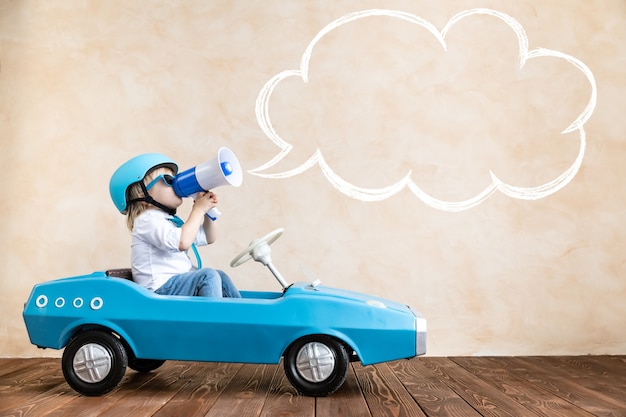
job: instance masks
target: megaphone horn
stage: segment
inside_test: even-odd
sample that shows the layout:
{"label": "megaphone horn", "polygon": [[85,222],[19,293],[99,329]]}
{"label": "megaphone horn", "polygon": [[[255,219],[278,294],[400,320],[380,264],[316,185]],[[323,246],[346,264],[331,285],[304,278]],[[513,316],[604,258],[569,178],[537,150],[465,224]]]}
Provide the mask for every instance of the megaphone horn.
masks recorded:
{"label": "megaphone horn", "polygon": [[[243,176],[241,167],[238,160],[232,151],[226,147],[222,147],[218,151],[217,157],[182,172],[176,175],[172,184],[175,193],[181,197],[189,197],[201,192],[210,190],[222,185],[231,185],[237,187],[241,185]],[[206,215],[213,220],[219,218],[221,214],[217,207],[213,207]]]}
{"label": "megaphone horn", "polygon": [[219,149],[217,157],[182,172],[175,176],[173,186],[175,193],[181,197],[188,197],[200,192],[211,190],[218,186],[227,185],[231,185],[237,187],[241,185],[243,176],[241,167],[238,160],[233,152],[225,146]]}

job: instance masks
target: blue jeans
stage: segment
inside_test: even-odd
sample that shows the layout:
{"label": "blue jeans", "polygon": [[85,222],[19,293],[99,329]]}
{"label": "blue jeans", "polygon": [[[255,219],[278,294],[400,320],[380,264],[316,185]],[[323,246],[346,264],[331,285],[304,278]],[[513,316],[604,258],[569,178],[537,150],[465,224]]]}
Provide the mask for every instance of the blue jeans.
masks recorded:
{"label": "blue jeans", "polygon": [[201,296],[223,298],[221,297],[240,298],[241,296],[239,292],[228,275],[222,271],[209,268],[205,268],[198,270],[172,276],[164,285],[154,292],[161,295],[172,295]]}

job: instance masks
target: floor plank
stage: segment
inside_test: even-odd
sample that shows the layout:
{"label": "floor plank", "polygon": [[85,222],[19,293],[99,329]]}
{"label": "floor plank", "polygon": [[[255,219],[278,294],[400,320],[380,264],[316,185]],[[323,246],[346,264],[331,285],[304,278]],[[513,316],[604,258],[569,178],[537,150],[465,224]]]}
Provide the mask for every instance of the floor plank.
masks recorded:
{"label": "floor plank", "polygon": [[[549,357],[536,357],[532,358],[507,358],[503,360],[511,371],[533,383],[596,416],[619,417],[626,417],[626,395],[610,395],[600,389],[595,389],[588,386],[590,382],[579,377],[575,378],[568,371],[549,365],[553,358]],[[591,385],[596,384],[591,381]]]}
{"label": "floor plank", "polygon": [[550,366],[557,368],[574,379],[579,379],[584,384],[595,389],[614,394],[619,398],[623,398],[626,391],[626,363],[613,361],[609,362],[584,356],[571,358],[555,357],[546,358],[546,363]]}
{"label": "floor plank", "polygon": [[240,416],[257,416],[261,413],[267,394],[265,387],[269,386],[277,368],[277,366],[244,364],[223,391],[213,406],[206,415],[207,417]]}
{"label": "floor plank", "polygon": [[428,417],[475,417],[480,415],[473,407],[464,400],[451,388],[447,385],[443,379],[429,368],[423,358],[417,358],[409,361],[400,361],[390,364],[391,368],[418,404]]}
{"label": "floor plank", "polygon": [[348,375],[344,384],[336,392],[329,396],[325,397],[320,397],[316,399],[316,416],[341,417],[368,417],[373,415],[369,411],[367,404],[358,384],[353,368],[349,367]]}
{"label": "floor plank", "polygon": [[268,390],[268,395],[262,411],[260,417],[274,417],[278,416],[285,417],[315,417],[315,399],[312,397],[302,396],[291,386],[286,377],[281,365],[275,374]]}
{"label": "floor plank", "polygon": [[[192,371],[184,376],[184,385],[172,398],[169,402],[154,414],[155,417],[179,417],[183,415],[187,417],[199,416],[203,416],[208,412],[237,372],[241,369],[242,364],[215,363],[199,363],[197,364],[190,364]],[[184,414],[181,414],[181,410],[184,410]]]}
{"label": "floor plank", "polygon": [[486,382],[539,416],[570,417],[593,417],[593,415],[557,396],[508,371],[502,361],[497,358],[450,358],[456,363],[476,376]]}
{"label": "floor plank", "polygon": [[448,358],[423,358],[424,364],[443,380],[456,393],[483,416],[490,417],[517,417],[529,414],[529,410],[484,381],[480,379],[473,378],[467,370],[458,366]]}
{"label": "floor plank", "polygon": [[135,415],[147,415],[148,409],[153,412],[169,402],[176,393],[176,383],[184,378],[190,373],[199,372],[199,367],[191,367],[183,363],[167,362],[157,371],[146,373],[140,373],[128,370],[124,379],[117,388],[110,393],[99,397],[78,396],[74,395],[73,400],[45,414],[46,417],[64,417],[69,416],[96,417],[113,415],[127,417]]}
{"label": "floor plank", "polygon": [[42,365],[50,362],[50,360],[45,358],[36,358],[25,361],[21,359],[13,359],[10,358],[6,359],[1,359],[2,367],[0,367],[0,377],[4,376],[8,378],[11,374],[20,373],[26,368],[36,368],[40,365]]}
{"label": "floor plank", "polygon": [[226,364],[171,361],[151,373],[144,374],[128,370],[120,385],[108,394],[98,397],[80,396],[67,385],[62,374],[60,360],[52,358],[30,359],[0,359],[0,417],[16,416],[144,417],[186,416],[296,417],[467,417],[490,416],[599,417],[626,416],[626,356],[571,356],[567,357],[424,357],[367,366],[352,362],[345,384],[331,396],[317,398],[302,396],[288,383],[281,365]]}
{"label": "floor plank", "polygon": [[373,416],[416,417],[426,417],[417,403],[413,399],[407,390],[387,364],[380,364],[377,366],[363,366],[356,362],[353,366],[362,392],[368,405],[370,411]]}
{"label": "floor plank", "polygon": [[56,408],[59,404],[72,399],[73,391],[65,382],[60,366],[60,359],[52,359],[0,377],[0,416],[11,410],[19,415],[35,415],[42,412],[43,407]]}

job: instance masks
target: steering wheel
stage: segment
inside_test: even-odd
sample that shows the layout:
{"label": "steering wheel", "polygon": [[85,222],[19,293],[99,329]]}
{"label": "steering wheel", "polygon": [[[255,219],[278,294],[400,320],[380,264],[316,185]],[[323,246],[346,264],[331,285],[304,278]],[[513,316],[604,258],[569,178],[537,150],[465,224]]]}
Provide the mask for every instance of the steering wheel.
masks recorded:
{"label": "steering wheel", "polygon": [[244,250],[231,261],[230,266],[233,267],[237,267],[251,259],[261,262],[266,266],[271,263],[270,252],[269,246],[281,236],[284,230],[283,228],[279,228],[262,237],[252,241],[245,250]]}

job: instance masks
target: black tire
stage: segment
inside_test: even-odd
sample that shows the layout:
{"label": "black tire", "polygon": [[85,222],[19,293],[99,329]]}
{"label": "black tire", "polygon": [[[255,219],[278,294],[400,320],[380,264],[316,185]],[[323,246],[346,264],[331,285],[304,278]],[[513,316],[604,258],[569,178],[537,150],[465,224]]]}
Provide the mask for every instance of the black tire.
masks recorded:
{"label": "black tire", "polygon": [[349,356],[343,343],[331,337],[323,335],[312,335],[298,339],[287,348],[284,357],[284,370],[289,381],[299,392],[305,395],[317,397],[329,395],[339,389],[346,380],[349,363]]}
{"label": "black tire", "polygon": [[158,368],[164,364],[165,360],[140,359],[134,357],[134,355],[129,354],[128,363],[128,367],[133,370],[142,373],[147,373],[152,371]]}
{"label": "black tire", "polygon": [[88,330],[80,333],[70,340],[63,353],[62,362],[62,370],[67,383],[78,393],[88,396],[97,396],[107,393],[117,386],[125,374],[128,360],[126,351],[121,340],[109,332],[98,330]]}

